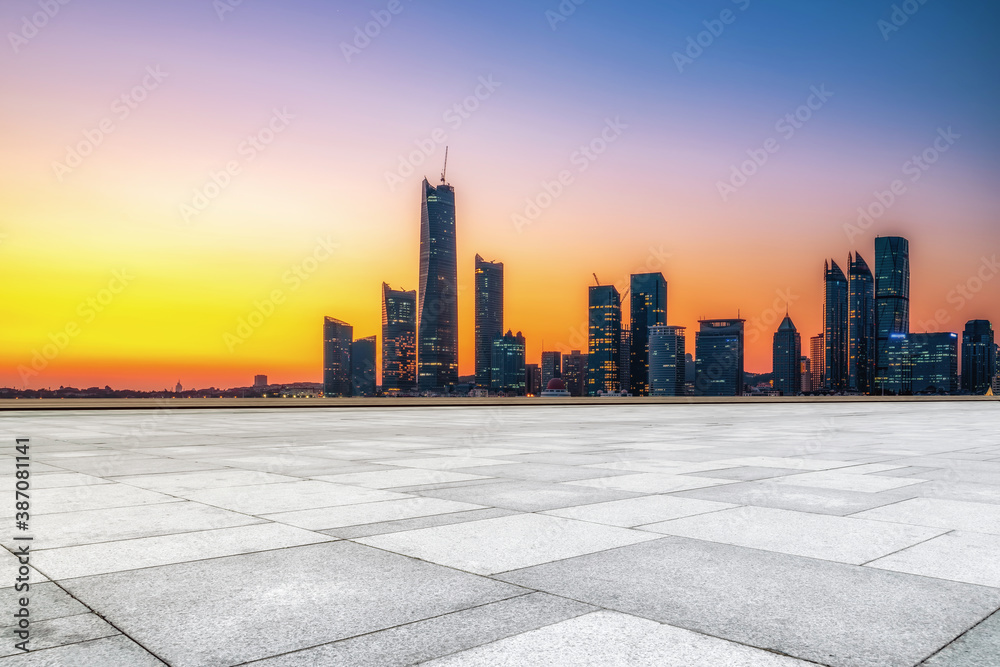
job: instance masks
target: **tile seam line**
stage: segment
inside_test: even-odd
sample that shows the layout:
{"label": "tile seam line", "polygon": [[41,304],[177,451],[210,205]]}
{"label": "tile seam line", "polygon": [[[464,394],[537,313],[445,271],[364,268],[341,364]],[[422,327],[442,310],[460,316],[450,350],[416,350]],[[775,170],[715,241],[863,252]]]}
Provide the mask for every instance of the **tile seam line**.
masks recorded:
{"label": "tile seam line", "polygon": [[[34,623],[43,623],[77,617],[80,616],[87,616],[92,614],[92,611],[82,611],[84,612],[73,613],[60,616],[57,616],[38,621],[31,621]],[[97,637],[89,639],[71,642],[71,644],[62,644],[64,645],[68,645],[80,643],[91,640],[105,638],[103,637]],[[0,627],[0,631],[4,631],[19,626],[13,625],[9,625]],[[34,649],[35,651],[46,649]],[[55,648],[55,646],[51,647],[45,647],[48,648]],[[41,582],[44,583],[52,583],[50,582]],[[12,657],[10,656],[1,656],[4,657]]]}
{"label": "tile seam line", "polygon": [[[627,612],[602,606],[591,602],[587,602],[563,595],[544,591],[538,591],[544,594],[595,607],[600,610],[631,616],[656,623],[661,626],[666,626],[739,646],[801,661],[807,664],[822,667],[833,667],[833,664],[817,662],[813,660],[778,651],[715,635],[703,631],[663,622],[656,619],[647,617],[637,613]],[[409,663],[408,667],[412,667],[470,650],[464,649],[416,663]],[[509,638],[530,632],[530,630],[508,637],[490,641],[473,648],[490,645]],[[537,628],[548,627],[571,619],[565,619]],[[595,612],[591,611],[579,615],[574,618]]]}
{"label": "tile seam line", "polygon": [[[54,547],[45,547],[33,549],[32,553],[48,552],[53,551],[131,542],[146,539],[167,538],[181,536],[190,536],[197,533],[208,533],[221,530],[241,529],[256,526],[277,525],[325,536],[326,537],[333,537],[315,530],[301,528],[280,522],[263,520],[253,523],[203,528],[197,528],[156,535],[147,535],[100,541]],[[277,547],[273,549],[264,549],[268,551],[287,547]],[[86,576],[97,576],[95,575],[82,575]],[[192,561],[180,561],[184,562],[194,562]]]}
{"label": "tile seam line", "polygon": [[[555,597],[561,597],[532,589],[528,587],[522,587],[525,591],[511,596],[485,602],[468,607],[431,616],[391,626],[341,638],[276,654],[239,663],[235,663],[228,667],[240,667],[246,665],[250,666],[263,661],[291,655],[364,637],[417,624],[422,622],[434,620],[500,603],[540,594]],[[593,607],[597,605],[588,605]]]}
{"label": "tile seam line", "polygon": [[[154,654],[131,637],[122,633],[121,634],[84,640],[62,645],[30,650],[28,653],[21,653],[0,657],[0,661],[20,655],[42,654],[47,651],[51,651],[70,646],[76,646],[115,638],[116,637],[124,637],[138,646],[162,664],[170,667],[170,664],[164,661],[158,656]],[[108,620],[102,618],[106,623]],[[113,624],[108,623],[113,627]]]}
{"label": "tile seam line", "polygon": [[997,607],[994,611],[988,614],[941,647],[930,654],[920,662],[916,663],[914,667],[922,667],[930,660],[942,652],[970,632],[981,625],[999,611],[1000,611],[1000,607]]}
{"label": "tile seam line", "polygon": [[[49,578],[49,583],[54,585],[70,598],[74,600],[117,631],[124,637],[131,641],[166,666],[171,664],[133,637],[127,633],[120,627],[88,604],[74,595],[62,585],[60,581]],[[58,647],[50,647],[45,649],[39,649],[39,651],[51,650]],[[108,639],[105,637],[86,641],[97,641],[101,639]],[[85,641],[69,645],[81,644]],[[44,572],[38,571],[47,577]],[[1,547],[8,551],[6,547]],[[36,651],[30,651],[31,654]]]}
{"label": "tile seam line", "polygon": [[[939,534],[915,543],[879,557],[870,560],[859,565],[861,567],[865,567],[876,561],[886,558],[926,543],[952,533],[955,532],[955,529],[938,529],[944,531]],[[926,577],[929,578],[940,579],[940,577]],[[885,569],[883,568],[874,568],[877,569]],[[919,576],[927,576],[925,575],[916,575]]]}
{"label": "tile seam line", "polygon": [[[159,568],[207,562],[227,558],[252,555],[320,545],[347,541],[317,532],[317,534],[325,538],[314,542],[238,553],[160,564],[94,574],[87,574],[70,577],[52,578],[47,573],[33,565],[31,567],[47,578],[49,582],[57,584],[62,581],[69,581],[94,577],[112,576],[124,573],[132,573]],[[8,551],[7,547],[2,547]]]}

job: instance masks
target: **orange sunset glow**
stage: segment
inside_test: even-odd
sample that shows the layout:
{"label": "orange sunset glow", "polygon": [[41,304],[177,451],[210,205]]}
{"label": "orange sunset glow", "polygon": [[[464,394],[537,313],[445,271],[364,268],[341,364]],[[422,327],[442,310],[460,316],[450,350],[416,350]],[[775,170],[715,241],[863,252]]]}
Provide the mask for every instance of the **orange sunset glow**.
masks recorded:
{"label": "orange sunset glow", "polygon": [[[8,49],[1,74],[4,158],[0,165],[0,257],[6,290],[0,305],[0,385],[21,388],[109,386],[140,389],[247,386],[259,372],[274,382],[321,381],[323,316],[350,322],[357,337],[381,334],[381,284],[417,289],[421,178],[437,182],[449,146],[448,179],[457,192],[460,375],[473,374],[473,256],[505,263],[505,328],[525,333],[528,363],[537,363],[542,350],[586,350],[587,288],[597,278],[625,290],[629,273],[661,271],[669,282],[667,323],[696,328],[698,318],[747,318],[747,372],[771,371],[771,337],[787,309],[804,339],[821,331],[823,260],[858,252],[872,264],[876,235],[900,235],[910,239],[912,331],[959,331],[971,318],[1000,322],[1000,248],[995,65],[969,70],[960,53],[936,70],[917,46],[934,21],[911,25],[886,44],[877,30],[851,52],[845,42],[821,61],[799,61],[800,36],[767,48],[747,35],[767,28],[770,9],[746,12],[746,31],[720,42],[682,73],[669,57],[699,21],[672,22],[660,39],[634,44],[610,8],[594,4],[555,31],[528,6],[442,9],[408,4],[389,29],[348,61],[339,47],[369,10],[319,9],[322,20],[307,17],[313,3],[244,4],[220,21],[208,2],[183,1],[170,9],[120,2],[69,4],[15,54]],[[504,10],[523,14],[519,50],[491,35]],[[831,92],[790,135],[780,120],[803,107],[820,84]],[[720,188],[772,138],[777,146],[739,187]],[[0,9],[0,22],[14,31],[34,4],[17,2]],[[866,221],[860,214],[902,182],[883,214]],[[455,40],[429,43],[425,34],[434,25],[447,25]],[[582,50],[602,23],[609,29],[608,43]],[[944,148],[934,140],[950,127],[959,136]],[[914,170],[912,160],[933,149],[934,160]],[[562,171],[570,175],[551,197]]]}

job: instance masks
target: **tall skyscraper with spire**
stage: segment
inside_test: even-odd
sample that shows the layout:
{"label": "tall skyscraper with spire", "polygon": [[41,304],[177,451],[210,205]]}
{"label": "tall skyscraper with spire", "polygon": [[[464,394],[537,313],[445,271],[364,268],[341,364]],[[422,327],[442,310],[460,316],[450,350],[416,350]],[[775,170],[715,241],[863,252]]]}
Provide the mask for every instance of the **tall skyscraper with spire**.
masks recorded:
{"label": "tall skyscraper with spire", "polygon": [[876,318],[876,392],[890,376],[890,357],[888,353],[889,342],[892,335],[909,333],[909,308],[910,274],[908,240],[901,237],[876,237],[875,242],[875,296]]}
{"label": "tall skyscraper with spire", "polygon": [[824,342],[825,346],[825,367],[826,375],[824,385],[826,389],[833,391],[845,391],[848,386],[848,280],[836,261],[825,262]]}
{"label": "tall skyscraper with spire", "polygon": [[848,292],[849,308],[848,339],[848,389],[864,394],[870,394],[874,391],[875,369],[875,330],[874,277],[866,261],[856,252],[853,256],[849,255]]}
{"label": "tall skyscraper with spire", "polygon": [[629,359],[629,390],[635,396],[649,395],[649,327],[667,324],[667,282],[662,273],[632,274],[630,278],[630,307],[631,337]]}
{"label": "tall skyscraper with spire", "polygon": [[478,253],[475,257],[475,386],[480,389],[490,389],[493,345],[494,337],[503,335],[504,275],[504,265],[499,262],[486,262]]}
{"label": "tall skyscraper with spire", "polygon": [[422,183],[419,293],[418,294],[417,378],[419,390],[438,392],[448,391],[458,383],[458,315],[457,292],[456,212],[454,188],[447,183],[443,172],[441,185],[434,187],[425,178]]}

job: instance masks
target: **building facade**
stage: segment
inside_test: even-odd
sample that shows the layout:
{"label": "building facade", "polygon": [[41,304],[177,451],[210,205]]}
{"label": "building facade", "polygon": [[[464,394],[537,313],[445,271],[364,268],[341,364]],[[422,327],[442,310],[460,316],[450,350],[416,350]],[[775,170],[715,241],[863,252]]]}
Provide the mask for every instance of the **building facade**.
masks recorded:
{"label": "building facade", "polygon": [[667,282],[662,273],[657,273],[632,274],[630,278],[630,350],[628,360],[629,370],[623,388],[627,387],[632,395],[638,396],[649,395],[649,327],[659,325],[667,325]]}
{"label": "building facade", "polygon": [[376,336],[372,336],[355,340],[351,343],[351,380],[352,386],[351,395],[355,397],[372,397],[376,395]]}
{"label": "building facade", "polygon": [[812,392],[812,384],[811,361],[808,356],[802,356],[800,360],[801,390],[803,394]]}
{"label": "building facade", "polygon": [[853,257],[849,256],[848,287],[848,390],[864,394],[872,393],[875,381],[875,298],[874,277],[869,267],[860,254],[855,253]]}
{"label": "building facade", "polygon": [[822,333],[815,336],[810,339],[810,369],[812,381],[812,386],[811,391],[815,392],[823,389],[825,385],[825,347],[824,336]]}
{"label": "building facade", "polygon": [[874,393],[879,393],[882,382],[887,381],[890,375],[899,376],[889,366],[889,342],[892,335],[909,333],[910,318],[909,313],[910,279],[909,248],[907,239],[900,237],[876,237],[875,242],[875,296],[876,318],[876,373]]}
{"label": "building facade", "polygon": [[587,391],[588,354],[584,353],[579,350],[573,350],[568,354],[564,354],[562,358],[562,364],[561,379],[564,381],[566,390],[573,396],[585,396]]}
{"label": "building facade", "polygon": [[520,331],[515,336],[509,329],[506,334],[496,336],[493,342],[491,360],[491,391],[508,395],[522,396],[526,394],[525,340]]}
{"label": "building facade", "polygon": [[825,352],[825,372],[824,387],[828,390],[836,392],[846,391],[848,387],[848,284],[846,276],[834,260],[825,264],[824,336]]}
{"label": "building facade", "polygon": [[648,345],[649,351],[648,362],[649,396],[685,396],[686,356],[685,327],[662,325],[658,324],[648,327]]}
{"label": "building facade", "polygon": [[434,188],[425,178],[422,184],[421,215],[420,267],[418,298],[417,375],[418,388],[423,391],[438,392],[450,391],[458,382],[458,323],[455,190],[445,182]]}
{"label": "building facade", "polygon": [[891,334],[886,348],[888,373],[881,388],[888,394],[905,395],[921,393],[956,393],[959,387],[958,374],[959,339],[957,333],[937,332],[916,334]]}
{"label": "building facade", "polygon": [[541,369],[539,364],[525,364],[526,372],[525,376],[526,390],[529,395],[540,396],[543,386],[541,380]]}
{"label": "building facade", "polygon": [[503,334],[504,274],[504,265],[499,262],[487,262],[477,253],[475,262],[475,387],[487,389],[491,387],[492,346],[495,336]]}
{"label": "building facade", "polygon": [[992,324],[987,320],[972,320],[966,323],[962,338],[961,390],[971,394],[985,394],[992,384],[994,378],[997,374],[997,365],[996,346]]}
{"label": "building facade", "polygon": [[621,336],[619,348],[619,364],[618,362],[619,375],[618,380],[621,390],[626,391],[630,386],[631,359],[632,345],[632,338],[630,329],[624,323],[621,327]]}
{"label": "building facade", "polygon": [[541,354],[541,387],[546,388],[550,379],[561,377],[562,367],[562,355],[557,351],[543,351]]}
{"label": "building facade", "polygon": [[772,348],[773,356],[773,388],[784,396],[794,396],[800,393],[802,384],[801,367],[801,337],[787,313],[774,335]]}
{"label": "building facade", "polygon": [[620,296],[616,288],[610,284],[606,286],[590,286],[589,291],[589,329],[588,350],[587,395],[595,396],[599,392],[610,393],[619,391],[619,366],[621,335],[621,319]]}
{"label": "building facade", "polygon": [[382,387],[384,392],[392,393],[410,391],[416,387],[416,339],[417,295],[416,291],[392,290],[387,283],[383,283],[382,314]]}
{"label": "building facade", "polygon": [[323,332],[323,377],[324,395],[328,397],[347,397],[351,395],[351,348],[353,340],[353,327],[343,321],[330,317],[325,317]]}
{"label": "building facade", "polygon": [[696,334],[695,352],[697,373],[695,384],[696,394],[702,396],[739,396],[743,395],[744,361],[744,332],[745,320],[740,319],[699,320],[700,329]]}

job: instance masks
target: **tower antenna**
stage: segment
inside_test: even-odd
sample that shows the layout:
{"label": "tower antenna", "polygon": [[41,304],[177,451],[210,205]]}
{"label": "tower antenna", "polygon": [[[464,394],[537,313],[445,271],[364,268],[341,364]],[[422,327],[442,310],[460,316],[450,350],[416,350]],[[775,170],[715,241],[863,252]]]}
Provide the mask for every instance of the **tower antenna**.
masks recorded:
{"label": "tower antenna", "polygon": [[448,156],[448,151],[450,147],[446,146],[446,151],[445,155],[444,166],[441,176],[441,184],[447,184],[446,177],[447,166]]}

